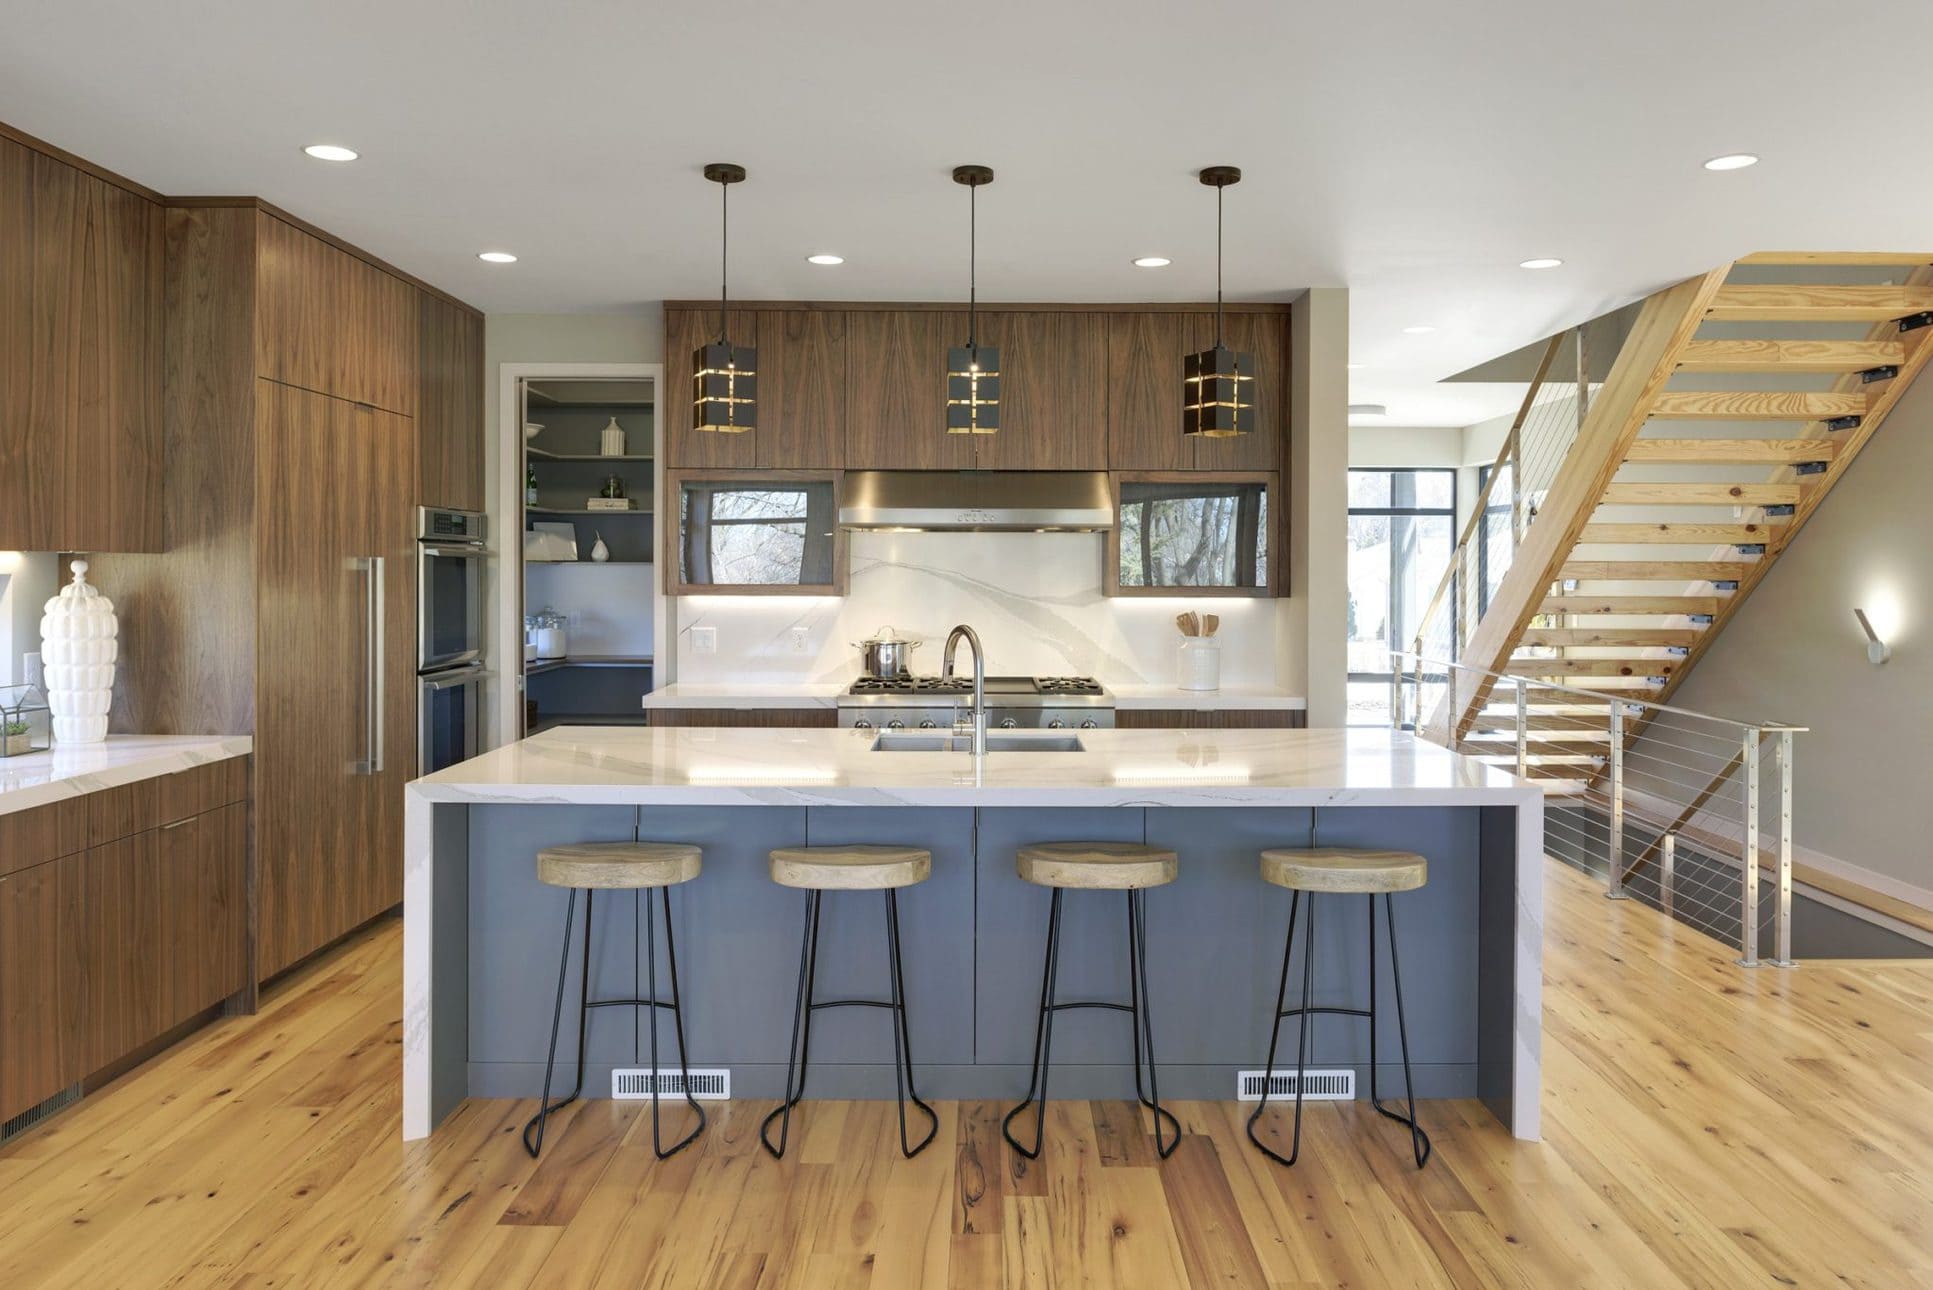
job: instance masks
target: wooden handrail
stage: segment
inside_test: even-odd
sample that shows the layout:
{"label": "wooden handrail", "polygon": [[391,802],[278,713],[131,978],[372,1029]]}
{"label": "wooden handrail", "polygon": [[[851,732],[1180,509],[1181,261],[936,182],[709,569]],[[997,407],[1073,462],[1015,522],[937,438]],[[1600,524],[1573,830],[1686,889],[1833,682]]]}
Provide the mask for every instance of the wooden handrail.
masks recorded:
{"label": "wooden handrail", "polygon": [[[1502,466],[1516,451],[1521,430],[1565,336],[1570,333],[1566,330],[1551,337],[1497,457],[1492,464],[1476,503],[1465,523],[1442,578],[1419,622],[1419,629],[1412,646],[1412,653],[1423,654],[1424,628],[1432,618],[1454,581],[1466,547],[1485,515]],[[1513,468],[1513,486],[1521,487],[1521,480],[1516,480]]]}

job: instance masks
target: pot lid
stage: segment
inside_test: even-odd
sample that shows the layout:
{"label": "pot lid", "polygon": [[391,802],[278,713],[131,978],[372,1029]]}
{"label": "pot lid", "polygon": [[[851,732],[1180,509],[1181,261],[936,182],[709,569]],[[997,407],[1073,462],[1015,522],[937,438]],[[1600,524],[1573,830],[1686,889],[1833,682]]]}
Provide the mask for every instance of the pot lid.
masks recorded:
{"label": "pot lid", "polygon": [[860,646],[866,646],[876,644],[918,644],[917,638],[901,635],[890,625],[882,625],[868,638],[854,643]]}

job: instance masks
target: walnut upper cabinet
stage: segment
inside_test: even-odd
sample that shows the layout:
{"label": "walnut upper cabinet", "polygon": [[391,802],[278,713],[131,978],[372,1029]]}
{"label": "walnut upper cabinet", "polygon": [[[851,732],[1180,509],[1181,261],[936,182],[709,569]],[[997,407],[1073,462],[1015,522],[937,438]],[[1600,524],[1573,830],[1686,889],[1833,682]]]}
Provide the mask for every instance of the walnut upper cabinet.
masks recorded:
{"label": "walnut upper cabinet", "polygon": [[[758,429],[735,433],[699,431],[692,428],[693,355],[699,347],[718,339],[719,318],[717,308],[667,308],[665,312],[665,387],[657,412],[664,426],[663,439],[670,462],[674,466],[720,467],[749,469],[757,466]],[[730,338],[739,346],[758,345],[758,313],[736,309],[727,316]],[[767,414],[762,399],[766,374],[759,372],[760,403],[756,416],[761,429]],[[766,357],[761,346],[760,357],[761,368]]]}
{"label": "walnut upper cabinet", "polygon": [[1215,340],[1214,314],[1135,311],[1108,315],[1109,466],[1117,470],[1278,470],[1286,437],[1288,316],[1286,312],[1231,312],[1224,314],[1224,342],[1232,349],[1252,353],[1255,363],[1255,429],[1251,434],[1217,439],[1182,434],[1183,374],[1185,355],[1212,347]]}
{"label": "walnut upper cabinet", "polygon": [[139,552],[163,550],[161,373],[163,322],[163,210],[155,200],[0,136],[0,548]]}
{"label": "walnut upper cabinet", "polygon": [[483,443],[483,319],[479,313],[423,290],[418,298],[420,343],[417,427],[419,452],[419,505],[477,511],[485,510]]}
{"label": "walnut upper cabinet", "polygon": [[419,349],[418,292],[411,284],[263,210],[257,218],[256,335],[256,374],[271,380],[411,417],[416,415]]}
{"label": "walnut upper cabinet", "polygon": [[850,311],[846,316],[846,407],[845,452],[847,469],[966,469],[975,466],[973,436],[945,432],[945,349],[965,341],[965,311],[913,310]]}
{"label": "walnut upper cabinet", "polygon": [[759,313],[759,404],[755,459],[759,469],[836,469],[845,465],[847,327],[848,313],[828,310],[772,310]]}
{"label": "walnut upper cabinet", "polygon": [[[1193,470],[1275,470],[1280,467],[1287,435],[1288,328],[1290,319],[1286,313],[1231,312],[1224,316],[1224,341],[1231,349],[1252,354],[1254,361],[1255,430],[1249,434],[1224,438],[1194,437],[1193,442]],[[1213,319],[1207,317],[1205,334],[1195,348],[1205,348],[1213,343]]]}
{"label": "walnut upper cabinet", "polygon": [[980,316],[977,326],[979,342],[999,346],[1001,364],[1000,429],[997,434],[973,437],[977,467],[1016,470],[1101,470],[1107,468],[1108,349],[1105,315],[1082,312],[991,311]]}

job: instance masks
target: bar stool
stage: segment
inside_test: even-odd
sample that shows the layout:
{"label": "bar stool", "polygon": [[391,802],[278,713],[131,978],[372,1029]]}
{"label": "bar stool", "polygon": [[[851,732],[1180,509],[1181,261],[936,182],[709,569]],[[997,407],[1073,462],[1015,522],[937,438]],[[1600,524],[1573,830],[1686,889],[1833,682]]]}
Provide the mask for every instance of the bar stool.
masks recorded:
{"label": "bar stool", "polygon": [[[1127,1012],[1130,1016],[1137,1101],[1153,1112],[1157,1154],[1166,1159],[1179,1145],[1181,1130],[1177,1119],[1160,1105],[1151,1030],[1146,969],[1145,889],[1173,882],[1178,872],[1178,856],[1173,850],[1130,842],[1053,842],[1028,845],[1016,853],[1016,871],[1023,880],[1052,889],[1041,994],[1029,1086],[1025,1098],[1002,1119],[1002,1134],[1013,1148],[1029,1160],[1037,1158],[1042,1147],[1053,1016],[1058,1011],[1093,1009]],[[1068,889],[1125,891],[1127,898],[1130,1002],[1086,1001],[1063,1003],[1057,1000],[1057,972],[1063,892]],[[1036,1105],[1036,1133],[1031,1149],[1013,1135],[1011,1124],[1030,1103]],[[1164,1123],[1172,1128],[1172,1139],[1163,1144]],[[1142,1066],[1145,1054],[1147,1083],[1144,1091]]]}
{"label": "bar stool", "polygon": [[[845,1007],[887,1008],[892,1013],[899,1128],[903,1155],[910,1159],[931,1143],[938,1129],[937,1112],[919,1097],[913,1083],[897,905],[897,890],[923,881],[930,875],[931,855],[927,850],[902,846],[858,845],[782,847],[769,852],[771,880],[781,885],[807,891],[798,984],[783,1103],[761,1122],[760,1139],[772,1158],[782,1158],[787,1146],[791,1111],[803,1097],[808,1070],[811,1014],[817,1010]],[[828,890],[880,890],[884,891],[891,995],[888,1000],[858,999],[817,1000],[814,993],[822,895]],[[908,1097],[930,1120],[928,1132],[917,1144],[909,1143],[906,1108]],[[775,1146],[768,1131],[774,1119],[781,1121],[778,1141]]]}
{"label": "bar stool", "polygon": [[[1368,1018],[1370,1027],[1369,1072],[1372,1107],[1380,1114],[1409,1127],[1416,1166],[1421,1169],[1430,1156],[1431,1142],[1417,1121],[1404,1017],[1392,893],[1420,889],[1427,881],[1427,860],[1410,852],[1315,847],[1304,849],[1271,849],[1260,852],[1261,878],[1293,893],[1282,968],[1260,1101],[1246,1123],[1248,1136],[1257,1149],[1284,1166],[1294,1166],[1299,1155],[1304,1081],[1312,1014],[1331,1014]],[[1368,1009],[1313,1005],[1316,894],[1363,894],[1368,897],[1370,982]],[[1383,897],[1408,1107],[1407,1116],[1383,1105],[1378,1091],[1376,1047],[1376,895]],[[1282,1020],[1292,1016],[1299,1018],[1293,1139],[1286,1158],[1257,1138],[1254,1126],[1267,1106]],[[1301,1005],[1284,1009],[1295,932],[1295,922],[1306,892],[1307,906]]]}
{"label": "bar stool", "polygon": [[[570,889],[549,1052],[540,1109],[523,1128],[525,1150],[534,1158],[541,1150],[549,1114],[577,1100],[582,1089],[589,1009],[622,1006],[649,1009],[651,1067],[654,1077],[651,1113],[653,1148],[661,1160],[688,1146],[705,1128],[706,1116],[693,1095],[687,1062],[669,900],[669,887],[695,879],[702,869],[702,848],[691,844],[632,841],[572,844],[541,849],[538,854],[538,876],[541,883]],[[591,929],[594,895],[598,890],[634,890],[645,915],[648,998],[589,998]],[[568,1096],[552,1104],[550,1094],[571,946],[571,929],[579,890],[585,898],[580,986],[576,1081]],[[686,1099],[697,1116],[697,1125],[670,1147],[662,1146],[659,1096],[654,1085],[658,1064],[657,1010],[667,1009],[673,1018]],[[644,892],[658,888],[664,917],[671,993],[670,1001],[658,1000],[655,951],[657,908]]]}

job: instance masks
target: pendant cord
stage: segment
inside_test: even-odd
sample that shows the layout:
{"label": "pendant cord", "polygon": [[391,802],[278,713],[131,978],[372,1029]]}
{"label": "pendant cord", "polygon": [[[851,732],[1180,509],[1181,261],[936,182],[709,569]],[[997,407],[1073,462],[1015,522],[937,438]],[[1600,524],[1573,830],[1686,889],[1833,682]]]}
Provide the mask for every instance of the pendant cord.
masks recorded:
{"label": "pendant cord", "polygon": [[719,336],[720,343],[727,343],[728,259],[728,244],[729,230],[728,211],[729,183],[721,183],[721,294]]}
{"label": "pendant cord", "polygon": [[1223,348],[1223,280],[1222,275],[1223,253],[1223,202],[1224,186],[1218,184],[1216,189],[1217,193],[1217,273],[1216,348]]}
{"label": "pendant cord", "polygon": [[[976,334],[977,285],[977,182],[969,184],[970,204],[970,270],[968,350],[977,350]],[[977,360],[977,354],[969,357],[971,362]]]}

